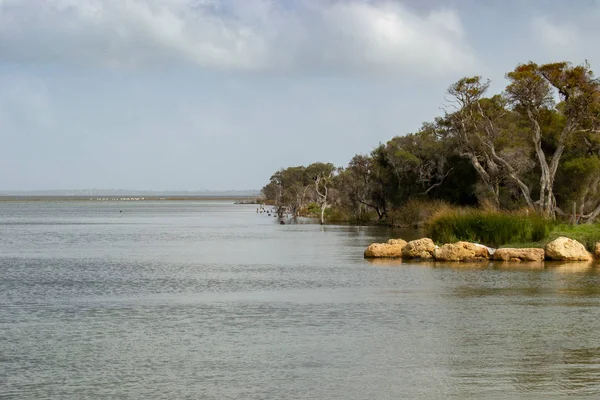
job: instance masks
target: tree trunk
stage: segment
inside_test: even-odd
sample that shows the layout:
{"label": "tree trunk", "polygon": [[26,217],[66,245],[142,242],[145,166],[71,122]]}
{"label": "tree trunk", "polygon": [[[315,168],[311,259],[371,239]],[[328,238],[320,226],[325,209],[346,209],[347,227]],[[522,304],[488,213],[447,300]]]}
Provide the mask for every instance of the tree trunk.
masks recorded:
{"label": "tree trunk", "polygon": [[589,214],[585,216],[587,225],[588,224],[593,224],[596,219],[600,214],[600,205],[598,206],[597,206],[595,210],[594,210]]}
{"label": "tree trunk", "polygon": [[556,149],[553,154],[549,166],[542,148],[542,143],[541,128],[532,111],[528,107],[527,115],[532,125],[532,130],[533,134],[532,138],[541,171],[540,182],[540,193],[539,206],[544,216],[551,218],[555,218],[557,205],[553,190],[556,174],[561,158],[565,148],[565,142],[567,137],[574,129],[572,123],[568,121],[559,136]]}
{"label": "tree trunk", "polygon": [[480,177],[483,182],[486,186],[493,197],[492,200],[498,209],[500,205],[499,196],[499,188],[497,182],[496,184],[492,183],[491,177],[485,169],[478,160],[476,155],[472,153],[467,153],[469,154],[465,154],[469,159],[472,165]]}
{"label": "tree trunk", "polygon": [[[320,224],[323,225],[324,223],[324,213],[327,206],[328,187],[327,187],[330,176],[331,178],[331,173],[328,178],[323,175],[318,176],[315,180],[315,190],[319,198],[319,202],[321,209]],[[323,180],[323,193],[319,189],[319,185]]]}
{"label": "tree trunk", "polygon": [[534,202],[531,197],[529,189],[525,183],[518,177],[517,173],[513,167],[506,160],[496,154],[494,143],[485,143],[490,150],[491,155],[494,161],[502,165],[507,171],[510,178],[516,183],[520,190],[525,200],[530,208],[535,208]]}

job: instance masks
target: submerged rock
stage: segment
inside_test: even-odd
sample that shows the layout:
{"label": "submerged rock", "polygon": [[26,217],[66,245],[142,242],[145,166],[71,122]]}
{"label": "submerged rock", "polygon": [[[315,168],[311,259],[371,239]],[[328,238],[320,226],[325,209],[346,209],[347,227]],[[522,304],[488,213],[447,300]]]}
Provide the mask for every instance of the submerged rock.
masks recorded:
{"label": "submerged rock", "polygon": [[433,253],[436,247],[434,243],[431,239],[427,238],[420,239],[408,242],[402,251],[402,257],[412,259],[416,258],[427,259],[433,258]]}
{"label": "submerged rock", "polygon": [[435,259],[441,261],[481,261],[488,260],[490,256],[488,249],[484,246],[474,244],[467,242],[459,242],[452,244],[445,244],[440,247],[435,249],[433,254]]}
{"label": "submerged rock", "polygon": [[397,258],[402,257],[402,251],[407,242],[403,241],[402,240],[403,244],[399,242],[394,244],[386,243],[373,243],[365,250],[364,255],[365,258]]}
{"label": "submerged rock", "polygon": [[592,256],[585,248],[583,244],[575,240],[564,237],[559,237],[545,246],[545,257],[550,260],[571,261],[592,261]]}
{"label": "submerged rock", "polygon": [[493,259],[499,261],[511,261],[515,262],[528,261],[543,261],[545,256],[544,249],[540,248],[500,248],[495,251],[493,255]]}

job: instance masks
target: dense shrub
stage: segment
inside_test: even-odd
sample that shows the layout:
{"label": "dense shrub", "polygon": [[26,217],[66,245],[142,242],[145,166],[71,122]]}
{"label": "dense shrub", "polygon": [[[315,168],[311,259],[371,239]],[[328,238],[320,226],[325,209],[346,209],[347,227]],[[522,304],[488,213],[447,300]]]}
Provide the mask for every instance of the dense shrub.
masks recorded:
{"label": "dense shrub", "polygon": [[443,201],[442,200],[434,200],[410,199],[397,209],[388,212],[388,217],[387,221],[390,225],[400,227],[419,227],[434,214],[442,211],[446,211],[456,208]]}
{"label": "dense shrub", "polygon": [[498,246],[509,243],[537,242],[545,238],[555,225],[552,221],[545,219],[536,214],[530,213],[505,212],[465,208],[463,209],[450,209],[442,210],[432,215],[426,223],[426,232],[434,241],[442,243],[452,243],[461,240],[480,243],[491,246]]}

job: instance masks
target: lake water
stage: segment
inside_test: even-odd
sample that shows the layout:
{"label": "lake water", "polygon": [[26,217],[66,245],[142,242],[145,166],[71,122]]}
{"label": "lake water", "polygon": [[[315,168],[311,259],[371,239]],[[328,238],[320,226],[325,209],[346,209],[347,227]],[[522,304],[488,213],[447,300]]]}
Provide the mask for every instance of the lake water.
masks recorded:
{"label": "lake water", "polygon": [[579,265],[554,265],[543,269],[494,265],[461,266],[394,261],[371,263],[361,256],[368,243],[394,236],[412,237],[416,232],[395,232],[374,228],[307,224],[279,225],[274,218],[256,213],[256,206],[206,201],[178,202],[89,202],[0,202],[0,398],[25,399],[137,398],[142,399],[470,399],[508,398],[549,399],[571,396],[597,398],[600,394],[600,276],[596,268]]}

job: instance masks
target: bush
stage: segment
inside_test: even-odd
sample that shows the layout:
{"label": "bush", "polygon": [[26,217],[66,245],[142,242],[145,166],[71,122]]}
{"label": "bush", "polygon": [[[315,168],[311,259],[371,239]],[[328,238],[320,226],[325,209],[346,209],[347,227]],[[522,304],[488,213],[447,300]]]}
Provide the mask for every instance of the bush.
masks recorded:
{"label": "bush", "polygon": [[309,216],[320,216],[321,210],[319,204],[318,204],[315,202],[310,202],[306,207],[306,215]]}
{"label": "bush", "polygon": [[405,227],[419,227],[433,215],[441,211],[448,211],[454,209],[454,207],[442,201],[436,200],[430,200],[410,199],[397,209],[388,212],[388,221],[392,226]]}
{"label": "bush", "polygon": [[467,241],[480,243],[491,246],[498,246],[509,243],[530,242],[537,242],[545,238],[556,224],[538,215],[520,212],[504,212],[489,210],[465,209],[445,209],[433,214],[426,223],[426,232],[435,242],[452,243],[458,241]]}
{"label": "bush", "polygon": [[[325,210],[325,220],[328,222],[332,222],[341,223],[349,221],[352,219],[350,215],[342,209],[330,207]],[[318,214],[320,217],[320,207],[318,210]]]}

